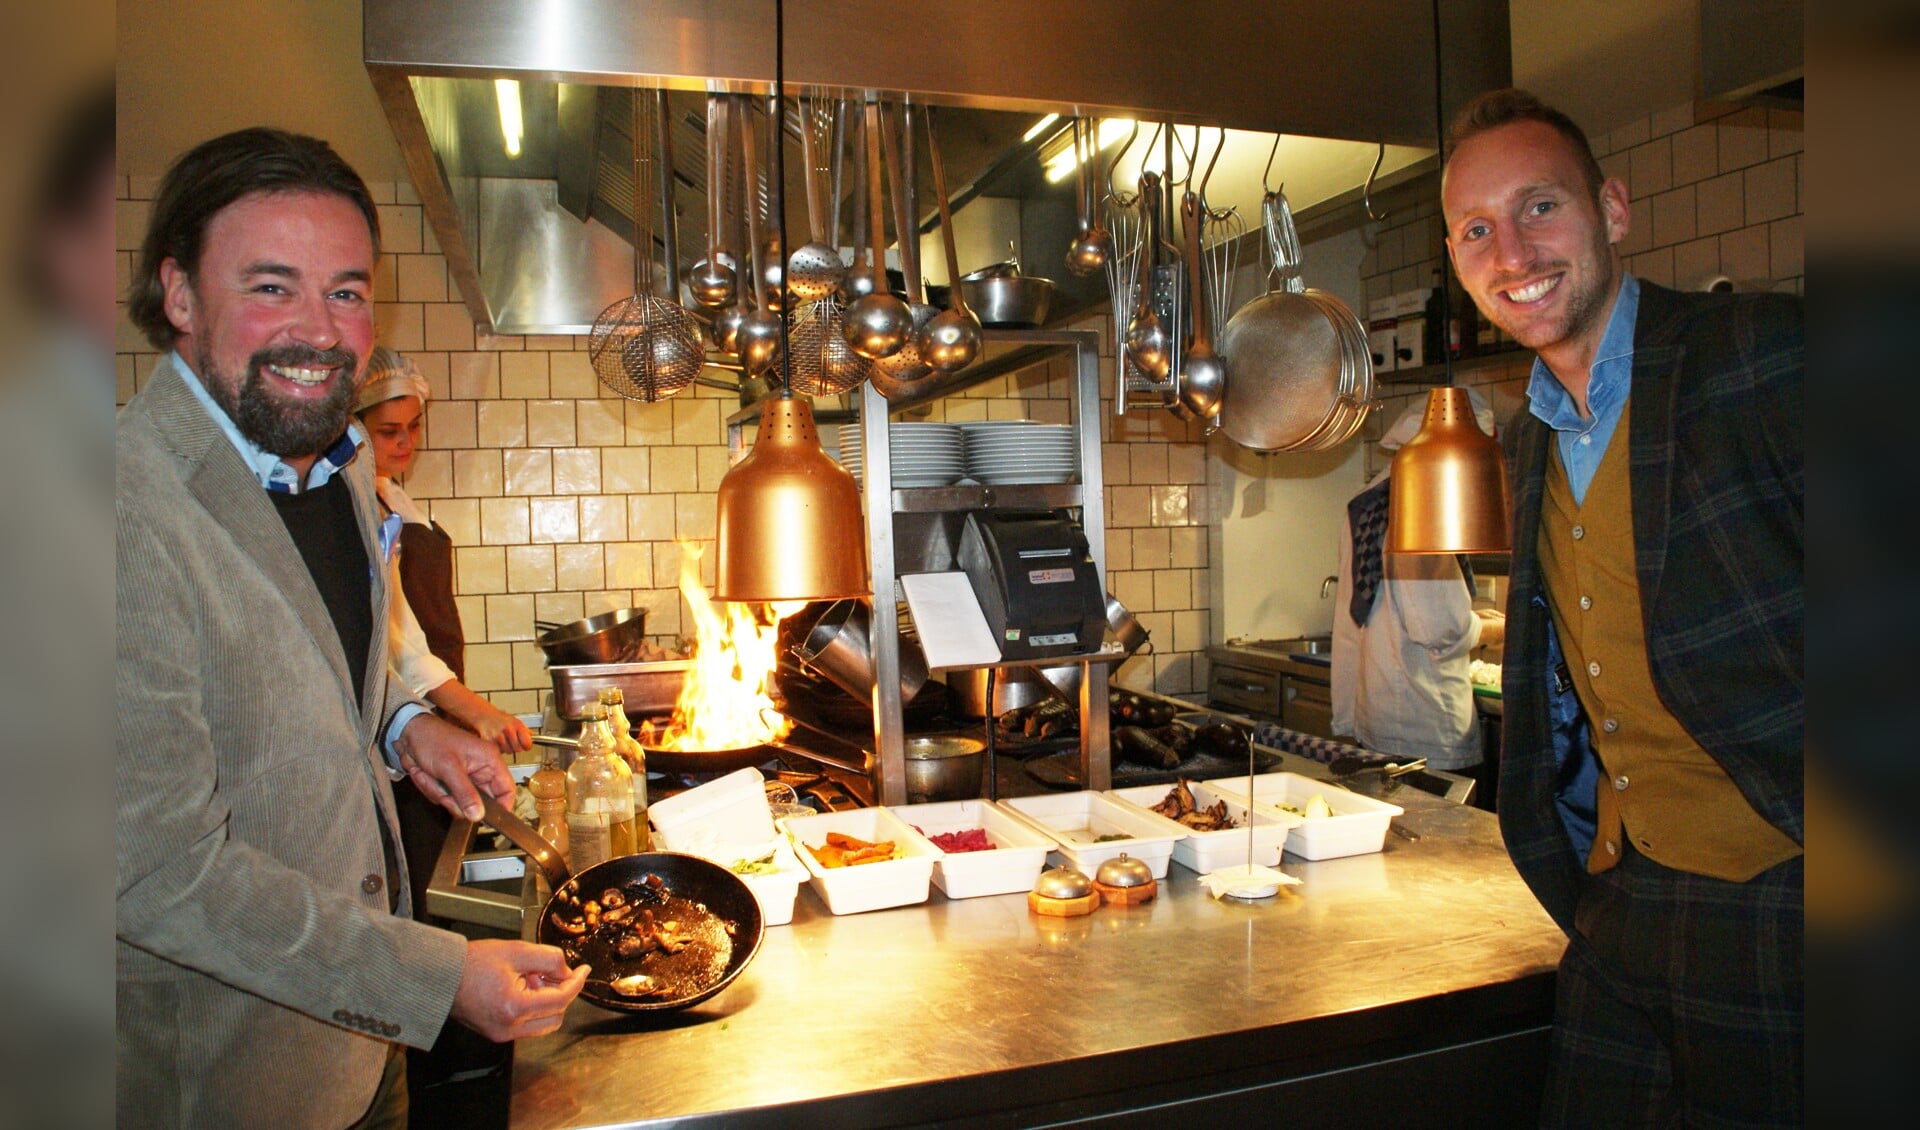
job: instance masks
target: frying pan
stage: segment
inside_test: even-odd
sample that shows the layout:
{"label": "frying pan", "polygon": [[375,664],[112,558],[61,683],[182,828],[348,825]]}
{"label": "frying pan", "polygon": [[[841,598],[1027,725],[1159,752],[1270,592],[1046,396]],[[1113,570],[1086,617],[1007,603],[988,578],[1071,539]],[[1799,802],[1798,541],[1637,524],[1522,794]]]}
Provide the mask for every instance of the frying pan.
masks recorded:
{"label": "frying pan", "polygon": [[[1268,248],[1277,287],[1238,309],[1221,332],[1218,347],[1227,364],[1226,388],[1220,411],[1220,427],[1239,445],[1261,451],[1300,450],[1331,440],[1338,426],[1358,426],[1342,397],[1355,400],[1353,341],[1349,321],[1356,321],[1345,305],[1327,294],[1307,288],[1300,276],[1300,258],[1290,208],[1283,193],[1269,192],[1263,203]],[[1342,423],[1329,428],[1336,415]]]}
{"label": "frying pan", "polygon": [[[678,750],[643,745],[647,768],[675,773],[719,773],[762,764],[780,751],[850,772],[865,775],[871,775],[871,756],[865,756],[860,764],[805,749],[777,739],[759,744],[735,748],[706,750]],[[553,735],[534,735],[535,744],[577,749],[579,740]],[[838,741],[845,741],[809,725],[808,728]]]}
{"label": "frying pan", "polygon": [[[758,901],[743,880],[726,868],[700,857],[670,852],[648,852],[602,861],[573,876],[559,853],[531,827],[483,793],[486,823],[503,833],[545,871],[554,893],[541,909],[537,940],[566,950],[570,964],[587,963],[593,968],[580,995],[594,1005],[617,1012],[652,1013],[682,1009],[714,997],[736,978],[757,953],[766,929]],[[608,889],[618,889],[636,905],[652,910],[658,920],[678,922],[677,933],[691,940],[677,953],[652,952],[636,957],[619,957],[612,948],[616,930],[603,926],[579,938],[568,933],[560,923],[582,918],[576,904],[597,899]],[[648,995],[631,995],[614,990],[615,980],[635,975],[651,979]]]}

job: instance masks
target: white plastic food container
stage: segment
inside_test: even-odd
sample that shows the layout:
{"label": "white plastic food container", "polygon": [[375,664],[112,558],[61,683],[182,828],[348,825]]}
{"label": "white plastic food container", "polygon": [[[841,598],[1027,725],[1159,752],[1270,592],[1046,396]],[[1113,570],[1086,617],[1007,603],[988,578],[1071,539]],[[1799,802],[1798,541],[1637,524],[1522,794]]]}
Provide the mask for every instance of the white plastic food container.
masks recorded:
{"label": "white plastic food container", "polygon": [[[1051,854],[1091,877],[1100,863],[1124,853],[1147,864],[1156,880],[1165,877],[1175,842],[1185,836],[1184,829],[1104,793],[1081,791],[998,800],[994,804],[1058,843]],[[1102,841],[1101,836],[1121,837]]]}
{"label": "white plastic food container", "polygon": [[[1150,810],[1174,790],[1175,785],[1153,785],[1110,790],[1112,796],[1181,831],[1184,837],[1173,843],[1172,860],[1201,875],[1226,867],[1248,863],[1248,832],[1249,806],[1243,796],[1228,796],[1204,782],[1188,782],[1197,807],[1207,808],[1220,801],[1226,804],[1228,814],[1238,827],[1214,831],[1198,831]],[[1253,864],[1271,867],[1278,865],[1290,828],[1300,821],[1291,815],[1261,806],[1251,807]]]}
{"label": "white plastic food container", "polygon": [[973,829],[983,830],[995,847],[987,850],[960,852],[945,851],[934,864],[931,881],[952,899],[1030,891],[1055,841],[986,801],[975,799],[907,805],[891,810],[903,820],[930,837]]}
{"label": "white plastic food container", "polygon": [[[885,806],[780,818],[778,823],[809,873],[809,884],[833,914],[842,915],[920,903],[928,899],[933,865],[944,854]],[[897,851],[893,859],[836,868],[822,867],[809,848],[825,845],[829,831],[871,842],[892,841]]]}
{"label": "white plastic food container", "polygon": [[[1285,844],[1285,854],[1312,861],[1381,851],[1391,819],[1405,810],[1399,806],[1351,792],[1334,783],[1287,772],[1258,775],[1253,778],[1253,798],[1256,809],[1265,805],[1285,816],[1298,816],[1316,794],[1322,797],[1333,815],[1316,818],[1303,818],[1291,829]],[[1246,800],[1248,778],[1241,776],[1203,782],[1226,798]]]}
{"label": "white plastic food container", "polygon": [[[776,831],[766,799],[763,777],[756,768],[746,767],[652,804],[647,812],[656,848],[696,855],[737,871],[759,902],[766,926],[789,925],[799,885],[809,874],[784,838]],[[777,871],[761,874],[741,873],[735,868],[739,861],[763,859],[771,850]]]}

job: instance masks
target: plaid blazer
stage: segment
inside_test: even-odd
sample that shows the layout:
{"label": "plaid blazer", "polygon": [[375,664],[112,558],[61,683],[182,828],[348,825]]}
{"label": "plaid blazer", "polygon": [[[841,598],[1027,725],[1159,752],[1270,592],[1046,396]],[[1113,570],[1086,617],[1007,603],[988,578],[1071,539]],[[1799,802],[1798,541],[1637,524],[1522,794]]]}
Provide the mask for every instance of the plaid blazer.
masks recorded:
{"label": "plaid blazer", "polygon": [[[1731,776],[1758,813],[1798,842],[1803,836],[1804,624],[1802,384],[1804,357],[1802,304],[1797,296],[1682,294],[1642,281],[1629,406],[1630,474],[1637,571],[1652,678],[1664,705]],[[1569,932],[1583,871],[1556,813],[1556,793],[1590,786],[1562,773],[1586,732],[1571,689],[1557,690],[1550,654],[1557,653],[1537,550],[1545,473],[1554,450],[1552,429],[1524,410],[1510,431],[1507,455],[1514,535],[1503,671],[1504,712],[1499,815],[1511,858],[1550,914]]]}

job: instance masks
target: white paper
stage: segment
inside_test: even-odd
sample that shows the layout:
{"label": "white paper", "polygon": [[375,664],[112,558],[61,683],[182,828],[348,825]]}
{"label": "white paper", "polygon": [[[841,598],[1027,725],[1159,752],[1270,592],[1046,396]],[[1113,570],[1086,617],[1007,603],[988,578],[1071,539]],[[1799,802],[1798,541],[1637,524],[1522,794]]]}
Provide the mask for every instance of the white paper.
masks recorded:
{"label": "white paper", "polygon": [[954,572],[904,574],[900,579],[929,668],[936,669],[1000,662],[1002,656],[966,574]]}

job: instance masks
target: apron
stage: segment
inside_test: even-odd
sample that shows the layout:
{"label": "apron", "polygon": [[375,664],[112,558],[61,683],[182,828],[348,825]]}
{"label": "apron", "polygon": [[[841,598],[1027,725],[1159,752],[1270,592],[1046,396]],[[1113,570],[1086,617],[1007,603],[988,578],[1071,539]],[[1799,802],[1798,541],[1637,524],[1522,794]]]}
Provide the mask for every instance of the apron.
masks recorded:
{"label": "apron", "polygon": [[464,635],[453,595],[453,546],[449,535],[439,525],[408,522],[402,526],[400,537],[400,576],[402,591],[424,634],[430,651],[451,668],[456,679],[464,683]]}
{"label": "apron", "polygon": [[[484,1098],[501,1111],[506,1107],[505,1090],[510,1074],[512,1044],[495,1044],[460,1024],[448,1023],[431,1050],[407,1049],[408,1084],[415,1117],[439,1124],[457,1124],[442,1118],[452,1111],[469,1120],[473,1114],[463,1106]],[[464,635],[453,597],[451,538],[440,526],[407,522],[399,533],[401,590],[420,625],[431,652],[451,668],[456,678],[464,683]],[[436,803],[425,798],[409,779],[394,786],[415,900],[415,918],[438,925],[425,912],[426,888],[451,824],[451,816]]]}

